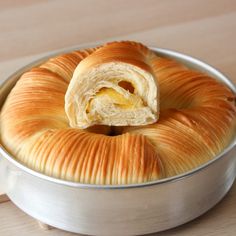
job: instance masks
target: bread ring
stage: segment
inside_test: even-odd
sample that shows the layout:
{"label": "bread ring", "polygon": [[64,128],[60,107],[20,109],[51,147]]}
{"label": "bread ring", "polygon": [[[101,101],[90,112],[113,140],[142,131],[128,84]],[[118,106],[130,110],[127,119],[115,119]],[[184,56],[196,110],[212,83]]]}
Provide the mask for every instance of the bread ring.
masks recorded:
{"label": "bread ring", "polygon": [[[236,124],[236,118],[235,95],[229,88],[204,73],[191,70],[171,59],[167,59],[159,56],[153,56],[148,63],[159,85],[160,97],[160,118],[156,123],[145,126],[128,126],[124,127],[94,126],[83,130],[71,127],[64,108],[65,104],[64,98],[75,68],[89,55],[97,55],[98,49],[88,49],[83,51],[76,51],[55,57],[38,67],[32,69],[22,75],[8,96],[2,109],[0,118],[1,138],[3,144],[17,159],[30,168],[53,177],[84,183],[97,184],[128,184],[145,182],[173,176],[190,170],[208,161],[224,149],[235,134]],[[147,48],[138,43],[128,42],[120,43],[128,48],[136,48],[138,53],[142,50]],[[113,44],[121,44],[117,42]]]}

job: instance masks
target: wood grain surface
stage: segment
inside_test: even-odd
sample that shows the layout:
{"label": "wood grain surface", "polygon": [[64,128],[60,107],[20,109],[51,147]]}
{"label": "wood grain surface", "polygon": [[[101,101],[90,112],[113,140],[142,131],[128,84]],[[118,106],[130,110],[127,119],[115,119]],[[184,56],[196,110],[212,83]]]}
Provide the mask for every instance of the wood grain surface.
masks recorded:
{"label": "wood grain surface", "polygon": [[[9,0],[0,2],[0,82],[4,81],[10,74],[25,64],[34,60],[51,51],[83,44],[125,39],[140,41],[150,46],[166,48],[182,52],[198,58],[212,65],[224,73],[236,83],[236,1],[232,0],[124,0],[46,0],[38,1],[34,0]],[[177,228],[156,234],[165,236],[184,235],[231,236],[236,235],[236,185],[235,183],[229,194],[215,207],[206,214],[191,222]],[[74,235],[56,229],[45,231],[40,229],[36,221],[21,211],[12,203],[7,200],[5,196],[0,196],[0,232],[0,236],[27,235],[41,236],[46,235]],[[0,186],[0,195],[3,193],[3,186]]]}

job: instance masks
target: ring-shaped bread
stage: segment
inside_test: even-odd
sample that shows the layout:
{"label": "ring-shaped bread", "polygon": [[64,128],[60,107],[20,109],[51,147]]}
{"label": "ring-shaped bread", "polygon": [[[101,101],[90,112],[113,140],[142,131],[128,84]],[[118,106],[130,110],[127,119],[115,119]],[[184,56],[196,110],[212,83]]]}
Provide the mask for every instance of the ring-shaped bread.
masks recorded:
{"label": "ring-shaped bread", "polygon": [[[227,86],[203,73],[192,70],[174,60],[151,54],[152,58],[148,63],[158,82],[160,94],[160,118],[156,123],[143,126],[135,126],[115,127],[95,125],[87,129],[71,128],[65,110],[65,94],[76,67],[88,56],[100,49],[96,48],[72,52],[52,58],[43,64],[30,70],[22,75],[8,96],[2,109],[0,122],[1,130],[1,140],[3,144],[20,162],[33,169],[50,176],[66,180],[92,184],[125,184],[140,183],[159,179],[183,173],[197,167],[213,158],[225,148],[235,134],[236,118],[235,95]],[[141,50],[151,53],[146,47],[138,43],[130,42],[115,42],[110,45],[122,44],[126,47],[136,47],[137,53]]]}

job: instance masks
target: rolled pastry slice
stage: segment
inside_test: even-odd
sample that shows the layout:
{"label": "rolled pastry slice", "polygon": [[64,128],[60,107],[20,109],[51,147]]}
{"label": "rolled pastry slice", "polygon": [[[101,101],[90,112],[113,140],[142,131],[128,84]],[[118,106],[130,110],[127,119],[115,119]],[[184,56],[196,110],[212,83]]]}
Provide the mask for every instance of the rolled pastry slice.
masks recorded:
{"label": "rolled pastry slice", "polygon": [[100,124],[114,126],[133,126],[150,124],[157,121],[159,114],[159,105],[158,84],[150,65],[153,59],[157,56],[147,48],[141,44],[132,42],[115,42],[103,46],[81,61],[75,70],[67,90],[65,97],[65,110],[69,120],[71,127],[78,128],[86,128],[96,124]]}

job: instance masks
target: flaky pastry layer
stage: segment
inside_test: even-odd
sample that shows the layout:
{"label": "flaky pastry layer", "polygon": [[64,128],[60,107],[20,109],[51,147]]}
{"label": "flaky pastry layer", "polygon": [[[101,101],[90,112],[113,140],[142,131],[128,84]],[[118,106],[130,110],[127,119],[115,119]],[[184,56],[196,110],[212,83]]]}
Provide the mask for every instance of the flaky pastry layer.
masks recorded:
{"label": "flaky pastry layer", "polygon": [[143,45],[137,43],[125,42],[113,42],[99,48],[79,63],[74,72],[65,96],[65,110],[69,120],[70,126],[76,128],[86,128],[94,125],[125,126],[147,125],[156,122],[159,116],[159,90],[157,80],[151,66],[152,62],[157,56]]}

